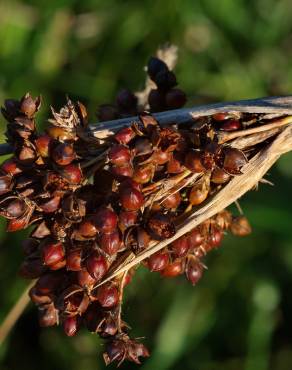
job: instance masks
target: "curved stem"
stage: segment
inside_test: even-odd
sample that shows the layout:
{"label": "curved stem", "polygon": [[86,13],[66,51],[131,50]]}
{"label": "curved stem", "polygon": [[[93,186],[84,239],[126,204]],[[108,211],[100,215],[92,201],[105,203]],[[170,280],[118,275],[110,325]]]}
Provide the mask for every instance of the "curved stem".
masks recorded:
{"label": "curved stem", "polygon": [[0,327],[0,346],[1,346],[9,334],[11,330],[25,309],[28,304],[30,300],[28,293],[29,291],[35,283],[35,281],[32,281],[25,289],[21,295],[18,300],[11,309],[5,318]]}

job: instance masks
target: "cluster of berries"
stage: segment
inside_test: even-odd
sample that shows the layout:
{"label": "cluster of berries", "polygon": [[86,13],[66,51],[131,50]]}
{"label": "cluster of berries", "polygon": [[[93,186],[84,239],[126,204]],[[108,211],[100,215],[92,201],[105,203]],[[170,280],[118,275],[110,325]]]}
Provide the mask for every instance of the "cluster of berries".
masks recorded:
{"label": "cluster of berries", "polygon": [[[148,351],[144,345],[128,337],[128,325],[121,319],[121,309],[124,287],[131,281],[136,267],[102,283],[119,266],[128,258],[137,256],[152,245],[175,235],[177,227],[193,208],[199,205],[219,190],[232,176],[241,175],[241,169],[247,162],[247,157],[242,151],[217,143],[214,127],[221,125],[225,131],[241,129],[239,121],[225,113],[197,121],[195,126],[182,127],[172,124],[163,128],[149,112],[139,112],[139,118],[129,127],[123,127],[101,145],[84,134],[87,127],[87,115],[85,107],[80,103],[69,102],[58,112],[52,110],[53,116],[44,134],[36,132],[35,115],[40,107],[40,98],[34,99],[27,93],[21,100],[6,100],[2,112],[7,121],[7,139],[14,149],[14,156],[1,164],[0,185],[0,214],[8,220],[7,231],[16,231],[34,225],[29,237],[23,244],[25,258],[20,269],[21,276],[37,280],[30,292],[31,300],[38,306],[40,326],[50,326],[61,323],[67,336],[74,336],[82,325],[106,339],[107,343],[104,359],[107,364],[116,361],[120,363],[125,359],[139,363],[139,358],[149,356]],[[194,286],[202,276],[204,269],[202,259],[208,251],[219,246],[226,230],[230,230],[233,234],[242,236],[250,233],[250,227],[244,216],[234,217],[226,209],[142,262],[151,271],[158,271],[163,277],[173,277],[184,273]],[[183,91],[174,88],[176,82],[175,75],[167,67],[165,63],[156,58],[151,58],[148,67],[149,76],[157,84],[157,89],[151,91],[148,98],[151,111],[181,107],[186,101]],[[138,113],[137,100],[132,93],[123,91],[118,97],[116,107],[105,105],[99,110],[103,120]]]}

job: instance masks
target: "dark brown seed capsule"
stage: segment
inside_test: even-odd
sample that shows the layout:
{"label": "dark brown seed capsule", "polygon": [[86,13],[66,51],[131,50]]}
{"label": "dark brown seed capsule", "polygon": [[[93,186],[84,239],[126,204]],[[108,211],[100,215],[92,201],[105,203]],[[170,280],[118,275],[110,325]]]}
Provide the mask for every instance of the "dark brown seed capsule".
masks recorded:
{"label": "dark brown seed capsule", "polygon": [[160,272],[160,274],[164,277],[175,277],[183,273],[183,268],[181,260],[177,260],[172,263],[168,265],[165,269]]}
{"label": "dark brown seed capsule", "polygon": [[240,121],[233,119],[234,120],[229,120],[224,122],[221,127],[222,130],[227,131],[234,131],[238,130],[242,128]]}
{"label": "dark brown seed capsule", "polygon": [[152,271],[160,271],[165,269],[169,262],[169,256],[167,252],[158,252],[154,254],[153,254],[149,257],[147,261],[147,265],[151,272]]}
{"label": "dark brown seed capsule", "polygon": [[204,237],[199,228],[194,228],[187,236],[190,246],[190,248],[194,248],[199,246],[203,243],[205,238]]}
{"label": "dark brown seed capsule", "polygon": [[119,300],[119,294],[118,290],[113,284],[109,283],[107,283],[98,288],[97,295],[97,299],[102,307],[107,308],[111,308],[117,305]]}
{"label": "dark brown seed capsule", "polygon": [[153,112],[157,112],[163,110],[165,106],[165,94],[164,92],[157,89],[152,89],[149,94],[148,97],[148,102],[152,113]]}
{"label": "dark brown seed capsule", "polygon": [[26,214],[23,215],[25,216],[22,216],[18,218],[12,219],[8,221],[6,229],[7,232],[13,232],[18,231],[24,229],[28,226],[30,218],[26,216]]}
{"label": "dark brown seed capsule", "polygon": [[216,168],[212,171],[211,180],[212,182],[216,184],[223,184],[230,180],[230,175],[227,173],[222,169],[218,167],[214,167]]}
{"label": "dark brown seed capsule", "polygon": [[59,196],[55,196],[41,204],[39,206],[45,214],[46,213],[52,213],[58,210],[59,208],[61,198]]}
{"label": "dark brown seed capsule", "polygon": [[22,113],[25,114],[28,118],[32,118],[34,115],[38,110],[40,106],[40,97],[38,97],[35,99],[34,100],[28,92],[21,100],[20,102],[20,106],[19,108]]}
{"label": "dark brown seed capsule", "polygon": [[166,151],[163,151],[159,149],[155,151],[152,157],[155,164],[162,165],[166,163],[170,160],[171,156],[171,153]]}
{"label": "dark brown seed capsule", "polygon": [[77,272],[77,280],[78,284],[82,287],[90,287],[94,284],[96,283],[96,279],[90,275],[88,271],[84,269],[83,269]]}
{"label": "dark brown seed capsule", "polygon": [[121,144],[127,145],[136,135],[132,128],[130,127],[125,127],[118,131],[114,136],[115,140]]}
{"label": "dark brown seed capsule", "polygon": [[50,272],[43,273],[42,275],[37,281],[35,286],[40,293],[44,295],[55,294],[55,292],[59,290],[60,286],[64,283],[66,283],[66,274],[63,272],[54,272],[48,271]]}
{"label": "dark brown seed capsule", "polygon": [[63,260],[65,253],[63,245],[61,242],[54,242],[49,239],[43,241],[40,246],[41,250],[42,260],[45,265],[50,266],[55,264]]}
{"label": "dark brown seed capsule", "polygon": [[107,262],[104,256],[96,252],[93,252],[86,260],[86,268],[89,274],[97,281],[99,281],[105,274],[107,270]]}
{"label": "dark brown seed capsule", "polygon": [[170,90],[169,90],[166,95],[165,102],[166,100],[166,105],[168,109],[178,109],[184,106],[187,100],[185,93],[180,89],[175,88]]}
{"label": "dark brown seed capsule", "polygon": [[173,155],[170,159],[167,164],[167,172],[171,174],[175,174],[183,172],[184,169],[182,156],[176,153],[177,154],[173,154]]}
{"label": "dark brown seed capsule", "polygon": [[94,219],[95,225],[100,232],[105,233],[111,233],[115,231],[117,227],[118,218],[116,213],[112,210],[109,208],[100,208],[94,216]]}
{"label": "dark brown seed capsule", "polygon": [[158,87],[160,89],[167,90],[172,88],[177,85],[177,81],[175,75],[172,71],[170,71],[160,70],[156,75],[154,79],[154,81]]}
{"label": "dark brown seed capsule", "polygon": [[136,211],[121,211],[119,215],[119,227],[122,232],[123,232],[128,228],[136,224],[138,217],[138,212]]}
{"label": "dark brown seed capsule", "polygon": [[86,238],[88,238],[95,237],[98,231],[98,230],[94,222],[93,218],[89,218],[91,217],[84,219],[79,225],[78,232],[80,235]]}
{"label": "dark brown seed capsule", "polygon": [[7,205],[7,209],[6,209],[9,215],[14,218],[17,218],[23,215],[26,209],[26,205],[24,201],[19,199],[16,199],[12,201]]}
{"label": "dark brown seed capsule", "polygon": [[129,211],[136,211],[140,209],[143,205],[144,203],[144,199],[143,194],[139,191],[133,188],[122,188],[120,191],[120,201],[123,208]]}
{"label": "dark brown seed capsule", "polygon": [[230,118],[230,113],[226,112],[217,112],[219,113],[215,113],[212,117],[214,120],[218,121],[222,121],[226,120]]}
{"label": "dark brown seed capsule", "polygon": [[193,206],[198,205],[205,201],[207,197],[209,192],[209,188],[206,186],[198,185],[194,185],[192,189],[191,190],[189,197],[189,201]]}
{"label": "dark brown seed capsule", "polygon": [[64,143],[60,143],[53,149],[52,153],[52,157],[53,159],[58,165],[63,166],[69,165],[75,158],[76,157],[74,149],[72,144]]}
{"label": "dark brown seed capsule", "polygon": [[74,316],[72,317],[68,317],[64,319],[63,324],[63,329],[66,335],[70,337],[74,336],[78,331],[80,327],[80,319],[78,316]]}
{"label": "dark brown seed capsule", "polygon": [[80,184],[83,178],[82,172],[80,166],[75,164],[71,164],[73,163],[70,164],[65,166],[63,166],[61,171],[60,172],[63,177],[71,184],[78,185],[76,184]]}
{"label": "dark brown seed capsule", "polygon": [[139,168],[135,169],[133,176],[133,180],[138,183],[143,184],[145,184],[149,182],[153,177],[155,171],[155,167],[152,165],[144,165],[146,166],[137,167]]}
{"label": "dark brown seed capsule", "polygon": [[186,156],[185,159],[185,166],[191,171],[195,173],[197,173],[204,172],[205,170],[204,166],[202,165],[201,158],[201,153],[198,151],[189,151]]}
{"label": "dark brown seed capsule", "polygon": [[128,111],[136,108],[137,102],[137,98],[131,91],[127,89],[122,89],[118,94],[116,98],[116,102],[118,106],[121,110]]}
{"label": "dark brown seed capsule", "polygon": [[117,180],[122,181],[133,176],[133,168],[131,164],[127,164],[123,166],[112,166],[111,168],[111,172],[112,174]]}
{"label": "dark brown seed capsule", "polygon": [[165,62],[164,62],[158,58],[154,57],[151,57],[148,62],[147,67],[147,72],[149,76],[152,80],[154,80],[156,75],[160,72],[163,71],[168,71],[168,67]]}
{"label": "dark brown seed capsule", "polygon": [[242,173],[241,169],[248,161],[244,153],[241,151],[237,149],[228,147],[224,149],[224,158],[223,169],[227,172],[232,175],[237,175]]}
{"label": "dark brown seed capsule", "polygon": [[39,307],[39,325],[42,327],[49,327],[58,324],[58,311],[54,306],[52,302],[51,304]]}
{"label": "dark brown seed capsule", "polygon": [[126,166],[124,165],[130,162],[131,156],[130,150],[126,147],[122,145],[114,145],[110,150],[108,154],[108,159],[109,157],[110,162],[117,166]]}
{"label": "dark brown seed capsule", "polygon": [[36,154],[33,148],[29,147],[24,145],[25,146],[22,146],[20,150],[19,150],[17,154],[19,161],[22,161],[26,163],[30,163],[34,161],[36,158]]}
{"label": "dark brown seed capsule", "polygon": [[53,299],[53,297],[52,296],[40,294],[40,293],[35,286],[31,288],[29,292],[29,296],[32,302],[33,302],[38,305],[43,305],[52,303]]}
{"label": "dark brown seed capsule", "polygon": [[231,231],[233,235],[240,236],[245,236],[250,234],[252,230],[250,225],[246,217],[244,216],[239,216],[234,218],[233,217],[230,227],[230,231]]}
{"label": "dark brown seed capsule", "polygon": [[2,195],[10,191],[13,185],[12,182],[12,177],[9,175],[3,175],[1,176],[0,177],[0,195]]}
{"label": "dark brown seed capsule", "polygon": [[180,205],[181,201],[181,197],[179,192],[175,192],[163,200],[162,205],[164,207],[168,209],[175,209]]}
{"label": "dark brown seed capsule", "polygon": [[19,166],[19,165],[14,158],[10,158],[3,162],[1,166],[2,171],[7,172],[5,173],[12,175],[10,176],[14,176],[22,172],[22,170]]}
{"label": "dark brown seed capsule", "polygon": [[211,248],[215,248],[219,246],[220,246],[221,243],[224,236],[224,234],[222,230],[216,227],[212,227],[210,231],[210,233],[207,239],[207,243],[210,247]]}
{"label": "dark brown seed capsule", "polygon": [[189,239],[187,236],[183,236],[173,242],[172,241],[171,248],[172,252],[174,253],[176,257],[182,257],[186,255],[191,247]]}
{"label": "dark brown seed capsule", "polygon": [[81,264],[82,249],[80,248],[70,249],[66,254],[66,266],[67,270],[72,271],[79,271],[82,269]]}
{"label": "dark brown seed capsule", "polygon": [[67,130],[64,128],[51,125],[53,126],[48,127],[46,130],[49,136],[52,138],[62,142],[69,141],[74,141],[76,138],[76,134]]}
{"label": "dark brown seed capsule", "polygon": [[116,229],[113,233],[107,234],[101,234],[99,241],[100,246],[104,252],[108,254],[108,255],[112,255],[116,254],[119,250],[121,246],[121,242],[119,233]]}
{"label": "dark brown seed capsule", "polygon": [[186,269],[185,271],[187,279],[191,282],[192,285],[196,285],[197,283],[201,278],[203,274],[203,269],[204,271],[203,265],[199,262],[195,260],[191,260],[187,262]]}
{"label": "dark brown seed capsule", "polygon": [[46,134],[42,134],[35,140],[35,144],[37,151],[41,157],[45,158],[49,157],[50,151],[50,147],[52,142],[52,138],[50,136]]}
{"label": "dark brown seed capsule", "polygon": [[156,214],[152,215],[148,221],[147,226],[150,233],[153,238],[157,240],[161,240],[172,237],[175,233],[175,227],[169,216],[161,213],[154,213]]}
{"label": "dark brown seed capsule", "polygon": [[142,188],[141,184],[140,184],[136,182],[132,179],[126,179],[120,184],[119,189],[120,192],[124,191],[126,189],[131,188],[136,189],[136,190],[141,192]]}

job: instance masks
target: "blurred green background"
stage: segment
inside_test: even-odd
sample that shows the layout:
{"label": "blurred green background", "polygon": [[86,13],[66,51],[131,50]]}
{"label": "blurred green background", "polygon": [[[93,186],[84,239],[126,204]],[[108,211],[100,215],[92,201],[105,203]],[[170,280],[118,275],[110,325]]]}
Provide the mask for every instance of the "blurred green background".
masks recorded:
{"label": "blurred green background", "polygon": [[[48,116],[50,104],[60,107],[66,94],[87,104],[94,122],[94,112],[98,104],[112,101],[118,89],[125,86],[135,90],[143,88],[144,75],[143,66],[158,47],[168,41],[179,46],[179,62],[176,69],[178,80],[187,93],[191,104],[286,94],[292,93],[292,0],[170,0],[166,1],[70,0],[0,1],[0,102],[9,97],[20,97],[28,90],[34,95],[42,93],[44,102],[39,120]],[[132,326],[134,336],[143,336],[152,353],[152,357],[143,363],[141,370],[183,369],[188,370],[292,370],[292,297],[290,293],[292,281],[292,154],[280,160],[267,177],[276,186],[260,185],[259,190],[249,194],[240,202],[254,229],[252,236],[241,239],[228,236],[220,249],[207,257],[206,262],[209,268],[200,284],[193,289],[183,278],[164,280],[142,268],[128,289],[123,313]],[[102,344],[96,336],[83,332],[74,338],[65,338],[59,328],[39,330],[37,321],[36,309],[30,304],[0,351],[0,368],[4,370],[23,369],[94,370],[106,368],[101,358]],[[22,258],[20,243],[25,234],[12,235],[5,233],[5,225],[1,219],[0,232],[0,286],[1,294],[0,319],[2,320],[27,283],[16,276]],[[5,129],[4,121],[1,117],[1,138]],[[127,363],[121,368],[134,369],[133,365]]]}

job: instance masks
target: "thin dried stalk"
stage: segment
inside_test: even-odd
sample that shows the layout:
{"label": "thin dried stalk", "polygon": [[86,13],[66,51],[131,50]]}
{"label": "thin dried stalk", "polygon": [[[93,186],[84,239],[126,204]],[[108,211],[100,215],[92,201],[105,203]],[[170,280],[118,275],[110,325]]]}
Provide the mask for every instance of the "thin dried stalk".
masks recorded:
{"label": "thin dried stalk", "polygon": [[[276,118],[281,115],[292,115],[292,96],[287,96],[283,97],[271,97],[249,100],[245,100],[234,102],[219,103],[167,111],[153,114],[162,126],[173,123],[179,124],[184,123],[192,123],[193,119],[198,117],[211,115],[220,112],[232,112],[255,113],[266,114],[266,119]],[[111,136],[119,129],[125,126],[129,126],[138,121],[138,116],[99,123],[91,124],[87,135],[89,139],[93,136],[101,142]],[[0,155],[12,153],[13,149],[9,144],[3,143],[5,144],[0,144]],[[82,136],[86,136],[85,132]]]}
{"label": "thin dried stalk", "polygon": [[[249,100],[245,100],[234,102],[226,102],[180,109],[167,111],[153,114],[158,121],[162,125],[173,123],[179,124],[184,123],[190,123],[195,118],[212,115],[218,112],[232,112],[255,113],[265,114],[267,115],[266,119],[270,119],[275,118],[279,115],[292,115],[292,96],[287,96],[283,97],[271,97]],[[91,133],[98,139],[103,140],[112,135],[116,131],[122,127],[129,126],[134,122],[138,120],[138,116],[104,122],[101,123],[96,126],[91,126]]]}
{"label": "thin dried stalk", "polygon": [[20,316],[23,312],[30,300],[28,293],[31,288],[35,283],[34,279],[24,291],[19,298],[5,318],[0,327],[0,346],[2,345],[8,335]]}
{"label": "thin dried stalk", "polygon": [[174,241],[190,231],[195,227],[224,209],[234,202],[259,183],[265,174],[282,154],[292,150],[292,127],[291,125],[286,128],[275,138],[273,142],[257,154],[247,163],[243,169],[243,174],[235,177],[220,191],[204,205],[189,216],[178,229],[176,233],[173,237],[158,243],[152,243],[151,247],[137,256],[133,256],[131,261],[120,267],[109,275],[101,282],[97,286],[101,285],[127,270],[135,266],[144,260],[165,247]]}

